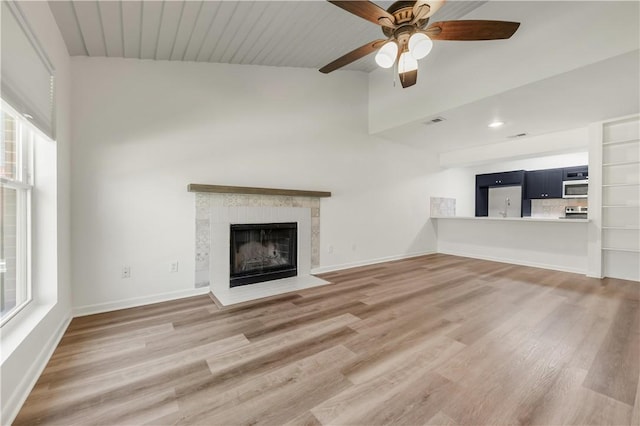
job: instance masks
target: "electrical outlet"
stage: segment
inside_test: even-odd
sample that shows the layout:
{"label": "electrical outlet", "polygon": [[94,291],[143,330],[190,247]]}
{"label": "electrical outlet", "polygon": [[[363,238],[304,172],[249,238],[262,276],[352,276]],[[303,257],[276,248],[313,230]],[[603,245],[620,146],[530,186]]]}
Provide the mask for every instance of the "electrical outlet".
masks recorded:
{"label": "electrical outlet", "polygon": [[176,262],[172,262],[170,266],[170,272],[173,273],[178,272],[179,264],[177,261]]}
{"label": "electrical outlet", "polygon": [[327,249],[328,253],[333,253],[334,249],[335,248],[331,245],[329,245]]}
{"label": "electrical outlet", "polygon": [[130,266],[123,266],[122,271],[121,278],[130,278],[131,276],[131,270]]}

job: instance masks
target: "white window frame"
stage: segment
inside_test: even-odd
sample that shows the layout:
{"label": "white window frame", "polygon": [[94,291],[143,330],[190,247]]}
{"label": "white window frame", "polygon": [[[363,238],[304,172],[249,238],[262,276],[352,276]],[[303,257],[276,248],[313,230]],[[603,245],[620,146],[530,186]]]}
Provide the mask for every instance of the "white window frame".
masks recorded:
{"label": "white window frame", "polygon": [[33,300],[31,272],[32,254],[32,229],[31,210],[33,187],[33,159],[33,155],[36,133],[43,134],[3,100],[1,106],[3,112],[12,116],[16,122],[16,143],[19,148],[15,164],[20,167],[16,170],[16,180],[0,178],[0,184],[7,188],[16,190],[16,290],[16,300],[23,296],[24,300],[17,304],[0,319],[0,327],[4,326]]}

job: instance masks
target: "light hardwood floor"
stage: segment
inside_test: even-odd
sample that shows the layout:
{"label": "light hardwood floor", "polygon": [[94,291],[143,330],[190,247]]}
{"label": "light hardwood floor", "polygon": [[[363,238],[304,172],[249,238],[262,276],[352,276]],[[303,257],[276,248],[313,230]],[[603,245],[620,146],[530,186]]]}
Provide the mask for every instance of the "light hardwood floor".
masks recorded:
{"label": "light hardwood floor", "polygon": [[579,275],[443,255],[432,255],[322,275],[334,284],[220,310],[205,296],[74,319],[16,420],[17,425],[52,424],[161,424],[375,425],[380,424],[433,425],[524,424],[627,425],[640,423],[639,381],[640,351],[640,283],[608,279],[596,280]]}

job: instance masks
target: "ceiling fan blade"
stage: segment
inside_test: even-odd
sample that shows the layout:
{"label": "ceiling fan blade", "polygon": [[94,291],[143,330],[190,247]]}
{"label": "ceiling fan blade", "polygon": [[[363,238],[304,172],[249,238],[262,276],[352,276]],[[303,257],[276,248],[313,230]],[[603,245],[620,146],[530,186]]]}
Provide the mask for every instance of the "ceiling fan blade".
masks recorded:
{"label": "ceiling fan blade", "polygon": [[485,40],[508,39],[515,33],[521,23],[514,22],[483,20],[456,20],[454,21],[442,21],[431,24],[424,32],[433,40],[451,40],[462,41]]}
{"label": "ceiling fan blade", "polygon": [[447,0],[417,0],[413,8],[413,17],[412,24],[416,23],[420,20],[422,20],[430,17],[438,11],[444,4]]}
{"label": "ceiling fan blade", "polygon": [[327,0],[331,3],[351,13],[369,21],[375,24],[391,28],[395,28],[395,18],[389,13],[375,4],[369,1],[343,1]]}
{"label": "ceiling fan blade", "polygon": [[387,40],[383,39],[379,39],[368,43],[346,54],[323,67],[319,71],[326,74],[336,70],[357,60],[371,53],[381,47]]}

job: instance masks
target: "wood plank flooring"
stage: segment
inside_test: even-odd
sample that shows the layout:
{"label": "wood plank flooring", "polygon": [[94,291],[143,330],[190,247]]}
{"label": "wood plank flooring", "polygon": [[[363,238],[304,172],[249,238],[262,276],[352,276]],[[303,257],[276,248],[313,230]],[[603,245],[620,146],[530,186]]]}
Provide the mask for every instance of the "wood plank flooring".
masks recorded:
{"label": "wood plank flooring", "polygon": [[637,425],[640,418],[640,283],[610,279],[598,280],[572,274],[444,255],[433,255],[325,274],[331,285],[220,309],[204,296],[74,319],[17,418],[15,425],[55,424],[154,425],[177,424],[231,425],[236,424],[302,425],[477,425],[481,424],[594,425]]}

